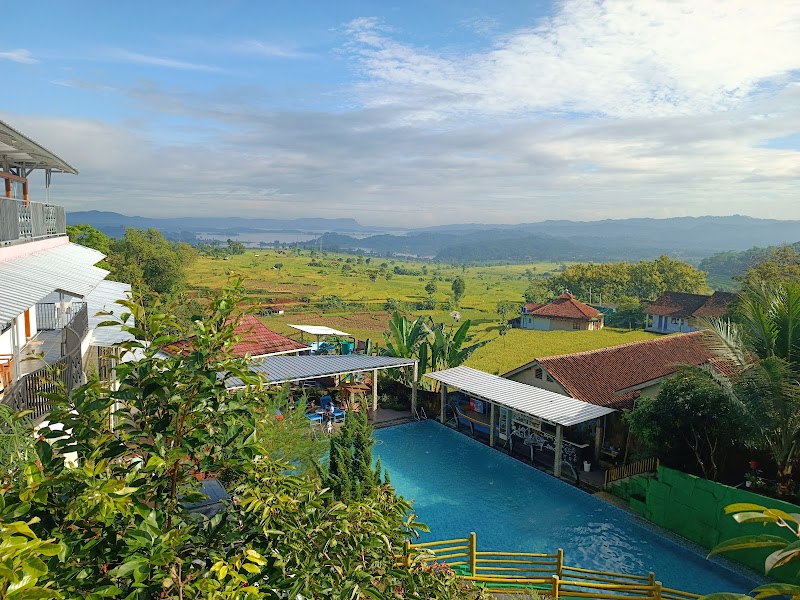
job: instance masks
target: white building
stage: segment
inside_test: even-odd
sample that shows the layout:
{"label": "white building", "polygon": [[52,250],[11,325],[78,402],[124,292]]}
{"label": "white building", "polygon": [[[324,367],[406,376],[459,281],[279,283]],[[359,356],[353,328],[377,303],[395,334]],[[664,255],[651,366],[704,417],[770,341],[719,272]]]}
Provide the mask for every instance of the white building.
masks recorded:
{"label": "white building", "polygon": [[5,183],[5,197],[0,197],[0,401],[19,409],[31,409],[37,417],[47,412],[48,406],[42,392],[54,391],[54,385],[59,379],[69,390],[85,381],[87,364],[98,365],[101,376],[103,359],[92,360],[105,355],[98,348],[113,347],[128,336],[118,327],[96,330],[98,311],[113,309],[115,299],[129,297],[130,285],[104,281],[109,272],[94,265],[105,257],[102,253],[70,242],[66,234],[66,218],[63,206],[29,201],[29,177],[36,171],[45,171],[45,198],[48,199],[52,173],[77,174],[77,170],[56,155],[0,120],[0,177]]}

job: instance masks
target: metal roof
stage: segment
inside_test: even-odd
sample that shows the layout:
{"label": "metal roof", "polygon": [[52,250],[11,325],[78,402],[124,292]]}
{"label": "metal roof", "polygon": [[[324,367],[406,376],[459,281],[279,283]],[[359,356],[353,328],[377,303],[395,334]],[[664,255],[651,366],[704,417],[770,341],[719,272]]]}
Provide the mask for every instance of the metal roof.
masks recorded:
{"label": "metal roof", "polygon": [[[92,332],[92,345],[108,347],[114,346],[124,341],[132,340],[133,336],[129,333],[122,330],[120,325],[98,327],[99,323],[106,321],[119,320],[120,315],[129,310],[115,302],[119,300],[131,300],[131,284],[109,281],[101,281],[93,291],[86,297],[89,325]],[[132,315],[125,323],[130,326],[134,325],[134,320]],[[111,314],[98,315],[98,313],[113,313]]]}
{"label": "metal roof", "polygon": [[459,366],[454,368],[426,374],[424,376],[461,390],[472,396],[540,418],[549,422],[566,426],[573,426],[615,412],[615,409],[590,404],[577,399],[523,383],[507,379],[464,366]]}
{"label": "metal roof", "polygon": [[6,161],[12,166],[17,166],[27,169],[48,169],[52,171],[74,174],[78,174],[77,170],[61,158],[4,122],[0,120],[0,162]]}
{"label": "metal roof", "polygon": [[106,276],[109,272],[92,265],[105,257],[101,252],[69,243],[0,263],[0,323],[9,322],[54,291],[63,291],[73,296],[86,297]]}
{"label": "metal roof", "polygon": [[308,333],[312,335],[335,335],[352,337],[351,334],[324,326],[308,325],[295,325],[289,324],[288,326],[299,330],[302,332]]}
{"label": "metal roof", "polygon": [[[350,354],[350,355],[288,356],[269,356],[250,360],[249,367],[251,371],[260,375],[265,383],[274,384],[311,379],[328,376],[380,369],[410,366],[417,362],[417,359]],[[237,378],[231,378],[226,383],[229,388],[243,387],[243,382]]]}

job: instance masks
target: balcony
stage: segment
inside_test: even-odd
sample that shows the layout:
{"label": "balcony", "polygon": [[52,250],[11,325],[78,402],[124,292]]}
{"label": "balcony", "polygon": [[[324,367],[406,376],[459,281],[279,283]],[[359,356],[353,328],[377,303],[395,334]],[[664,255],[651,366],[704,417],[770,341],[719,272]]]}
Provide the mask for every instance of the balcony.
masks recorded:
{"label": "balcony", "polygon": [[[37,323],[39,331],[23,348],[20,354],[19,378],[9,385],[5,385],[0,397],[2,402],[17,410],[31,410],[35,419],[49,412],[50,402],[45,396],[62,390],[69,391],[83,383],[83,372],[81,344],[89,329],[87,303],[50,303],[36,304]],[[13,363],[6,357],[5,372],[13,371]]]}
{"label": "balcony", "polygon": [[54,205],[4,198],[0,198],[0,247],[39,240],[66,234],[66,220],[64,207]]}

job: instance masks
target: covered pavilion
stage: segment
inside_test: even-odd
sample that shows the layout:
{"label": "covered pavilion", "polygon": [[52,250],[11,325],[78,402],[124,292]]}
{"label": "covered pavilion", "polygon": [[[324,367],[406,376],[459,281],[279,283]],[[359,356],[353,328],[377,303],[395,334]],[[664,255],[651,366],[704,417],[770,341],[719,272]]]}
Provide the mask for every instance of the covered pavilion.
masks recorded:
{"label": "covered pavilion", "polygon": [[600,431],[599,423],[602,418],[616,409],[592,404],[561,394],[490,374],[464,366],[454,368],[425,374],[424,377],[441,382],[441,421],[445,424],[448,387],[453,388],[480,402],[482,415],[487,412],[482,403],[488,403],[488,418],[483,425],[488,429],[490,446],[494,447],[498,437],[513,447],[513,437],[521,438],[526,445],[544,447],[554,452],[553,472],[556,477],[561,477],[562,461],[567,460],[576,468],[584,445],[573,444],[564,439],[564,428],[592,421],[596,421],[595,432]]}
{"label": "covered pavilion", "polygon": [[[411,401],[412,413],[416,415],[418,376],[418,359],[406,358],[348,354],[350,355],[270,356],[253,359],[247,364],[251,372],[257,373],[265,385],[275,385],[327,377],[372,372],[372,410],[377,411],[378,389],[378,370],[406,367],[411,367],[413,371],[412,397]],[[240,378],[231,378],[226,381],[229,389],[238,389],[245,386]]]}
{"label": "covered pavilion", "polygon": [[355,337],[351,334],[325,326],[313,325],[304,325],[288,324],[289,327],[299,330],[301,333],[301,342],[304,342],[304,334],[307,333],[316,337],[316,342],[312,346],[314,351],[320,351],[320,338],[329,336],[353,338],[353,343],[350,350],[355,346]]}

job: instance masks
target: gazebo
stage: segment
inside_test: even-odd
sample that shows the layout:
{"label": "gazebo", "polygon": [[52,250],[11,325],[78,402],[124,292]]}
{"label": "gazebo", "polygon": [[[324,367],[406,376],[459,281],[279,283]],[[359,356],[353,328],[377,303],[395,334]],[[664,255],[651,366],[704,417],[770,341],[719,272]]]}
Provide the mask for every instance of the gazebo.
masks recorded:
{"label": "gazebo", "polygon": [[470,408],[455,406],[456,419],[466,420],[488,431],[490,446],[494,447],[498,438],[505,441],[513,451],[514,437],[528,446],[553,453],[553,471],[556,478],[561,476],[562,462],[568,462],[577,470],[587,444],[575,444],[564,439],[564,428],[600,419],[615,409],[595,405],[554,392],[497,376],[464,366],[424,374],[423,376],[441,382],[441,399],[440,420],[445,424],[448,387],[462,392],[472,400]]}
{"label": "gazebo", "polygon": [[[313,325],[304,325],[288,324],[289,327],[299,330],[301,333],[301,342],[304,342],[304,334],[307,333],[316,337],[316,342],[311,347],[317,352],[320,348],[320,338],[326,336],[349,337],[354,339],[353,345],[351,348],[355,346],[355,338],[351,334],[325,326]],[[342,352],[342,354],[346,354],[346,352]]]}
{"label": "gazebo", "polygon": [[[416,413],[418,374],[418,359],[406,358],[351,354],[347,355],[283,356],[267,356],[251,360],[248,364],[249,370],[259,375],[265,385],[274,385],[332,376],[371,372],[372,376],[372,405],[373,411],[377,410],[378,389],[377,384],[379,370],[404,367],[411,367],[413,371],[412,397],[411,401],[412,413]],[[244,383],[238,378],[231,378],[226,381],[229,389],[238,389],[244,387]]]}

